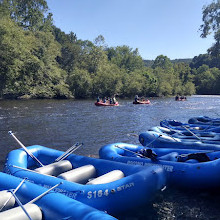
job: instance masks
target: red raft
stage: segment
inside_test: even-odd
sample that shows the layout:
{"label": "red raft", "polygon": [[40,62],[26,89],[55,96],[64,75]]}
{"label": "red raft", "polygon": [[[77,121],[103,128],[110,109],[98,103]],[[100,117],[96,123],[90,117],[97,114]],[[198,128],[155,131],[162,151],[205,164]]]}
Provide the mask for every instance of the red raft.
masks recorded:
{"label": "red raft", "polygon": [[120,104],[117,102],[113,104],[111,104],[108,102],[105,103],[101,102],[95,102],[94,104],[97,106],[117,106]]}
{"label": "red raft", "polygon": [[175,101],[186,101],[188,99],[184,98],[182,99],[175,99]]}
{"label": "red raft", "polygon": [[150,100],[146,100],[140,101],[139,100],[135,102],[134,100],[133,104],[150,104]]}

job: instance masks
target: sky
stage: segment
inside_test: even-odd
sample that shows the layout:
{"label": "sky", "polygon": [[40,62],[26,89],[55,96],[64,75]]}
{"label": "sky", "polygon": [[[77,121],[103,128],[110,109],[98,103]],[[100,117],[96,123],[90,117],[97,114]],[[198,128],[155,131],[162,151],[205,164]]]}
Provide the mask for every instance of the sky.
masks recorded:
{"label": "sky", "polygon": [[108,47],[113,47],[126,45],[133,49],[138,48],[140,54],[143,59],[149,60],[153,60],[160,55],[164,55],[171,59],[191,58],[207,52],[207,49],[211,47],[214,42],[213,35],[206,38],[201,38],[199,29],[201,24],[203,24],[202,17],[202,12],[203,6],[210,4],[213,0],[61,0],[47,0],[49,11],[53,13],[54,24],[59,28],[66,33],[73,32],[77,35],[77,39],[94,41],[97,36],[101,35],[105,38],[105,42]]}

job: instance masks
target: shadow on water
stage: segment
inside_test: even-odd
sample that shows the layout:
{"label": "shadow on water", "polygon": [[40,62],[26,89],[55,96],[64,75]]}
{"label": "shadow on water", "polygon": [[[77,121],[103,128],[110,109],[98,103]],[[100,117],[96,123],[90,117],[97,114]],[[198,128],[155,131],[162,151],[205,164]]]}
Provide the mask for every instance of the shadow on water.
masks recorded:
{"label": "shadow on water", "polygon": [[[120,106],[116,107],[98,107],[94,105],[94,101],[88,100],[83,101],[63,100],[0,100],[0,148],[1,152],[0,159],[0,167],[2,168],[7,154],[11,151],[19,147],[12,138],[8,135],[8,131],[12,130],[25,146],[37,144],[60,150],[65,150],[77,142],[83,142],[84,146],[77,150],[76,154],[85,155],[91,155],[98,158],[98,150],[104,145],[116,142],[124,142],[128,143],[139,144],[137,136],[128,134],[139,134],[154,126],[158,126],[160,121],[166,119],[173,119],[185,122],[191,117],[203,115],[214,117],[220,117],[220,96],[191,96],[187,101],[181,102],[177,102],[172,98],[157,98],[151,99],[151,105],[133,105],[131,100],[119,100]],[[138,219],[219,219],[220,214],[219,199],[219,192],[193,192],[171,189],[167,189],[155,198],[152,204],[143,207],[130,213],[125,213],[118,217],[123,220]]]}
{"label": "shadow on water", "polygon": [[117,216],[120,220],[160,220],[158,219],[164,220],[168,219],[172,220],[177,219],[182,220],[205,219],[203,220],[215,219],[219,219],[220,210],[220,206],[219,202],[220,198],[220,190],[214,191],[197,191],[178,189],[168,189],[157,195],[153,203],[147,205],[128,213],[124,213]]}

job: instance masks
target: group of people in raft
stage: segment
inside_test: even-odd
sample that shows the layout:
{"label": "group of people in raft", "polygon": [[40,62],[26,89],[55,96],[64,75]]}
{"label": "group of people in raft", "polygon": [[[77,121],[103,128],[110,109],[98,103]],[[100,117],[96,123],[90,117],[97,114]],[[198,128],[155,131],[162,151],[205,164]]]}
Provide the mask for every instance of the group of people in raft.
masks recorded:
{"label": "group of people in raft", "polygon": [[176,95],[175,100],[176,101],[182,101],[187,99],[186,96],[181,96],[183,95],[179,96],[181,95]]}
{"label": "group of people in raft", "polygon": [[116,104],[117,102],[116,98],[114,97],[116,96],[110,97],[112,98],[108,97],[104,97],[103,99],[98,98],[100,97],[98,95],[97,100],[97,104],[99,102],[112,104]]}
{"label": "group of people in raft", "polygon": [[[116,96],[110,97],[112,98],[108,97],[104,97],[103,99],[99,98],[99,95],[97,98],[97,104],[99,102],[112,104],[116,104],[117,102],[116,98],[114,97]],[[145,101],[145,98],[143,97],[140,98],[138,95],[135,95],[134,101],[136,102],[141,101]]]}
{"label": "group of people in raft", "polygon": [[[99,102],[103,103],[116,104],[117,102],[116,97],[115,99],[115,94],[114,96],[110,98],[111,97],[105,97],[101,99],[101,97],[100,99],[98,95],[97,99],[97,103]],[[145,101],[145,98],[143,97],[140,98],[138,95],[135,95],[134,102]],[[185,100],[187,99],[186,96],[182,96],[176,95],[175,99],[176,101]]]}
{"label": "group of people in raft", "polygon": [[134,102],[138,102],[141,101],[142,102],[147,100],[149,99],[146,99],[143,97],[140,98],[138,95],[135,95]]}

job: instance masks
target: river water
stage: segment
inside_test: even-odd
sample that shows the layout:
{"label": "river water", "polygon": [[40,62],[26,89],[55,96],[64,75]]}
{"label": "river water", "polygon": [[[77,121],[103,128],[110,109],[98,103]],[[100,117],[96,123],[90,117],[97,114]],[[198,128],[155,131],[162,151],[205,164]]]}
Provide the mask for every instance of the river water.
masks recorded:
{"label": "river water", "polygon": [[[117,142],[124,142],[138,144],[138,138],[130,134],[139,134],[154,126],[158,126],[160,121],[166,119],[174,119],[185,123],[191,117],[204,115],[215,118],[220,116],[220,96],[190,96],[187,101],[174,101],[174,98],[151,98],[151,105],[133,105],[131,100],[119,100],[120,105],[115,107],[98,107],[94,105],[94,100],[77,101],[71,100],[0,100],[0,148],[1,152],[0,159],[0,165],[2,169],[7,153],[19,147],[8,133],[11,129],[25,146],[37,144],[60,150],[65,150],[77,142],[83,142],[84,146],[77,150],[77,154],[96,157],[98,154],[99,148],[106,144]],[[200,192],[198,193],[173,189],[169,189],[158,195],[151,205],[143,207],[135,212],[124,214],[120,219],[212,219],[220,219],[220,197],[219,192]]]}

